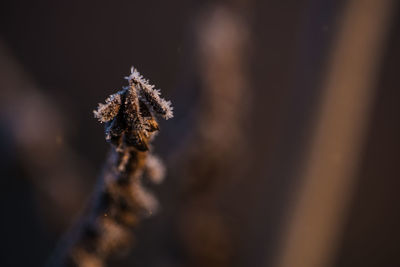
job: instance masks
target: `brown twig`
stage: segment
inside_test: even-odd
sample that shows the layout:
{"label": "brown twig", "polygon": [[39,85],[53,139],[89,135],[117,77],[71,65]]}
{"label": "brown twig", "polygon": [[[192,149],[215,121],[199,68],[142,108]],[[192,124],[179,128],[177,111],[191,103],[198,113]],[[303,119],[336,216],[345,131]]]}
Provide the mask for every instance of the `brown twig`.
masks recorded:
{"label": "brown twig", "polygon": [[157,201],[150,193],[146,191],[141,182],[145,171],[151,180],[160,182],[163,172],[162,163],[149,153],[150,144],[155,132],[159,130],[154,115],[160,116],[166,119],[173,117],[171,104],[161,98],[159,92],[132,67],[130,76],[125,78],[129,81],[129,85],[107,99],[105,104],[100,104],[94,114],[99,121],[105,124],[105,139],[113,145],[92,205],[87,212],[84,219],[74,233],[72,239],[68,236],[69,241],[61,250],[61,256],[56,255],[52,265],[57,266],[64,264],[86,267],[91,266],[103,266],[108,258],[118,250],[127,247],[131,240],[131,229],[135,227],[141,219],[153,213],[157,207]]}

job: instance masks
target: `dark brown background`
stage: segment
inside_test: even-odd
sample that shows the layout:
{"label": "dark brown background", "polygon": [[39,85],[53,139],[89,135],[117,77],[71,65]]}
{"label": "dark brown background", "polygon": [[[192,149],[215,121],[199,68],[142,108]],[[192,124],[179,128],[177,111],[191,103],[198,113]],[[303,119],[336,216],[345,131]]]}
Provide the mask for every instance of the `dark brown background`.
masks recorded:
{"label": "dark brown background", "polygon": [[[163,95],[174,103],[176,116],[172,121],[161,125],[162,130],[156,141],[156,152],[167,159],[193,127],[189,115],[196,105],[198,85],[193,55],[194,20],[211,2],[187,1],[5,1],[0,3],[0,37],[7,48],[7,53],[14,58],[37,87],[46,96],[62,115],[64,123],[62,138],[80,157],[79,161],[85,170],[83,193],[89,194],[106,154],[107,146],[104,141],[101,127],[91,115],[96,105],[124,84],[123,77],[132,65],[162,89]],[[251,31],[251,43],[249,49],[249,75],[252,104],[246,118],[250,126],[248,132],[248,165],[236,198],[231,200],[233,223],[241,224],[242,231],[236,247],[234,266],[268,266],[274,255],[287,202],[298,182],[296,168],[302,157],[311,117],[321,91],[320,84],[343,1],[294,0],[288,1],[269,0],[250,3],[243,11],[240,4],[221,1],[225,5],[239,6],[239,13],[243,12]],[[335,259],[334,266],[400,266],[399,254],[400,228],[399,202],[400,198],[399,144],[400,82],[398,73],[400,58],[400,10],[396,9],[384,50],[373,102],[373,111],[368,120],[369,124],[350,208]],[[45,207],[52,204],[35,192],[30,172],[17,145],[5,115],[0,113],[1,154],[0,219],[0,266],[42,266],[51,253],[61,233],[73,221],[73,217],[61,220],[53,219],[63,215],[64,211]],[[183,265],[187,256],[174,231],[175,202],[179,202],[179,193],[173,188],[182,177],[170,175],[160,187],[154,189],[163,208],[160,214],[144,222],[136,235],[137,243],[128,260],[116,261],[115,266],[178,266]],[[9,72],[0,72],[0,79],[5,80]]]}

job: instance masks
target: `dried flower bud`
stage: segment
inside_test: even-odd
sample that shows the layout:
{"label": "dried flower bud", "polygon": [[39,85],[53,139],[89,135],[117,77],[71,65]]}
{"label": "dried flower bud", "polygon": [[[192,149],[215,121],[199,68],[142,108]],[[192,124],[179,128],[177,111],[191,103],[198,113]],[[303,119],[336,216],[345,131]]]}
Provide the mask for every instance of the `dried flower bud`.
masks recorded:
{"label": "dried flower bud", "polygon": [[130,76],[126,77],[129,82],[129,86],[125,87],[120,91],[112,95],[107,99],[105,104],[99,104],[98,108],[94,112],[94,116],[101,122],[106,122],[105,129],[105,139],[118,147],[123,143],[128,146],[134,147],[140,151],[144,151],[148,150],[148,144],[150,133],[157,131],[159,129],[158,124],[153,115],[158,115],[166,119],[172,118],[173,114],[170,101],[161,98],[159,90],[154,89],[154,85],[150,85],[148,80],[144,79],[137,70],[132,67]]}

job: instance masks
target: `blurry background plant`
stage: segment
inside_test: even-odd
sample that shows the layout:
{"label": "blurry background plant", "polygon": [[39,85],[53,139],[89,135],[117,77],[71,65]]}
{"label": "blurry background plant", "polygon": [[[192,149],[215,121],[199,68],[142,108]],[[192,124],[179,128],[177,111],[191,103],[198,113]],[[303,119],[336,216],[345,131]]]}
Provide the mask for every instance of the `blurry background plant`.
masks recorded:
{"label": "blurry background plant", "polygon": [[136,228],[134,250],[123,258],[112,260],[111,266],[294,266],[358,266],[399,266],[398,245],[400,237],[398,149],[399,145],[399,80],[397,75],[400,59],[400,10],[395,0],[217,1],[140,1],[69,1],[44,1],[3,1],[0,5],[0,102],[1,166],[3,170],[1,192],[2,217],[0,230],[3,238],[0,260],[0,266],[42,266],[49,256],[62,232],[71,224],[86,202],[106,155],[107,146],[91,113],[94,105],[123,85],[121,75],[133,64],[164,90],[163,94],[175,104],[175,119],[159,125],[162,131],[155,141],[156,153],[166,160],[168,175],[162,185],[152,188],[160,203],[159,213]]}

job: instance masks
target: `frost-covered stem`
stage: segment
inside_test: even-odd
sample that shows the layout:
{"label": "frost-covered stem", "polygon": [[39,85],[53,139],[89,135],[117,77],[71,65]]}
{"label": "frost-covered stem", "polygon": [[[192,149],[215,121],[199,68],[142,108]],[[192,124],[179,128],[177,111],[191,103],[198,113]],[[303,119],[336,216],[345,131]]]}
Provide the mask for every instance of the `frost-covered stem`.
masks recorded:
{"label": "frost-covered stem", "polygon": [[147,152],[141,152],[128,147],[118,152],[114,149],[110,153],[107,165],[102,178],[102,183],[99,187],[96,198],[93,204],[91,212],[88,217],[83,223],[78,234],[78,238],[71,248],[69,254],[69,261],[76,266],[102,266],[106,258],[114,252],[126,246],[130,243],[131,235],[130,231],[136,226],[140,219],[148,215],[156,209],[156,202],[150,194],[145,191],[140,182],[146,163]]}
{"label": "frost-covered stem", "polygon": [[[158,129],[158,125],[153,115],[159,115],[163,117],[165,112],[157,112],[153,114],[150,110],[150,106],[139,98],[140,92],[144,85],[141,80],[137,80],[135,74],[142,78],[135,69],[129,78],[129,86],[109,97],[104,104],[100,104],[98,108],[94,113],[100,122],[105,122],[105,139],[112,144],[111,150],[92,203],[85,214],[84,218],[75,231],[68,237],[68,241],[62,248],[51,265],[56,266],[64,265],[86,267],[97,267],[104,266],[108,257],[118,251],[127,247],[132,237],[131,232],[141,219],[155,212],[157,205],[156,199],[142,186],[141,182],[144,172],[152,181],[161,182],[164,170],[160,161],[149,152],[150,142],[154,134]],[[159,100],[156,104],[160,106],[168,102],[160,98],[158,91],[157,95]],[[168,107],[163,107],[172,114],[172,109],[168,103]]]}

